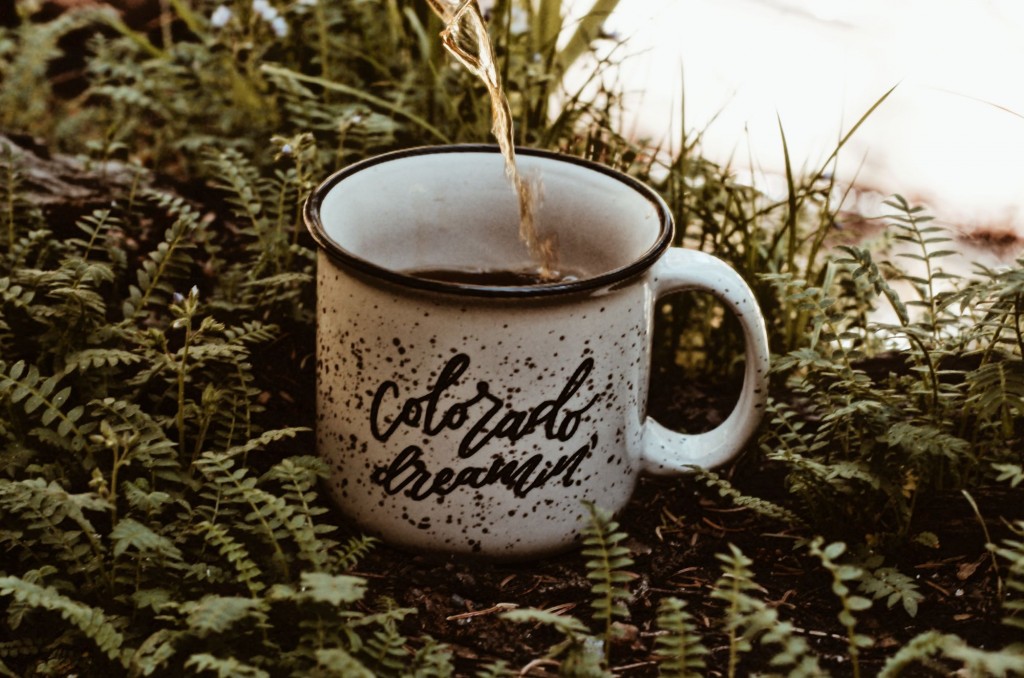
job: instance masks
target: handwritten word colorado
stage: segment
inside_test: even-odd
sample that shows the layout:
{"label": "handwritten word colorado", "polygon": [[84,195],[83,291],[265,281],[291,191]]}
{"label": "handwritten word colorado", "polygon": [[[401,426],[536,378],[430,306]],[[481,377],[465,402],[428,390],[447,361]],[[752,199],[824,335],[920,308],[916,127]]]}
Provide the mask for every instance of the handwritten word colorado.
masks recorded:
{"label": "handwritten word colorado", "polygon": [[[596,395],[581,406],[572,407],[594,367],[591,357],[582,361],[555,397],[524,409],[516,409],[492,393],[488,382],[478,381],[474,396],[443,406],[442,402],[458,385],[470,366],[471,360],[467,354],[456,354],[445,364],[434,383],[426,393],[404,397],[398,384],[392,380],[381,383],[374,394],[370,410],[371,433],[379,442],[386,442],[400,430],[411,429],[432,438],[447,432],[461,432],[456,452],[460,459],[470,459],[494,441],[505,440],[511,446],[530,434],[538,433],[548,440],[567,442],[577,433],[586,412],[594,406],[600,396]],[[562,455],[553,463],[538,452],[525,459],[507,459],[499,453],[489,465],[446,467],[431,472],[424,451],[418,444],[405,447],[388,466],[378,466],[370,479],[392,495],[404,491],[411,499],[422,500],[434,495],[444,496],[463,486],[478,488],[500,482],[521,497],[559,475],[564,486],[572,485],[574,472],[596,443],[595,435],[573,453]]]}

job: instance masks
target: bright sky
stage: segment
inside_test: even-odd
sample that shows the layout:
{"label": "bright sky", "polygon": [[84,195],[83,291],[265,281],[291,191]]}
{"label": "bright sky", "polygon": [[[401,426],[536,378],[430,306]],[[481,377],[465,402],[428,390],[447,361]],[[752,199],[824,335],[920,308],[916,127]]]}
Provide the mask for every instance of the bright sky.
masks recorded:
{"label": "bright sky", "polygon": [[[633,92],[627,126],[636,136],[658,139],[678,137],[678,107],[685,73],[686,125],[689,130],[705,129],[704,152],[710,159],[742,169],[752,156],[757,169],[777,173],[783,162],[778,120],[782,120],[794,165],[817,168],[856,120],[894,84],[898,89],[862,127],[841,154],[840,177],[848,181],[859,171],[858,181],[888,194],[900,192],[912,200],[926,201],[941,219],[965,226],[1006,224],[1024,232],[1024,0],[623,0],[605,26],[623,38],[630,56],[621,66],[623,83]],[[591,0],[569,0],[570,13],[589,7]]]}

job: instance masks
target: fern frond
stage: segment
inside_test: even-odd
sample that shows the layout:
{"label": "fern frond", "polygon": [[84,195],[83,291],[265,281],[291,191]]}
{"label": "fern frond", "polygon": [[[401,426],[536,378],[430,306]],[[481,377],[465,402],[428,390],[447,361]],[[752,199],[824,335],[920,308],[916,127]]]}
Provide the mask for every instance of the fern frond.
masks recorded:
{"label": "fern frond", "polygon": [[52,81],[48,69],[54,58],[64,51],[59,47],[61,38],[82,25],[81,19],[73,12],[66,12],[57,18],[44,22],[31,22],[17,34],[19,38],[12,62],[5,69],[4,87],[0,91],[0,128],[31,133],[38,131],[40,124],[53,114],[51,107],[56,103],[52,93]]}
{"label": "fern frond", "polygon": [[320,535],[335,531],[337,527],[317,522],[317,517],[328,513],[328,508],[313,505],[318,495],[314,485],[319,479],[327,476],[327,465],[321,458],[312,456],[300,456],[298,457],[287,457],[270,469],[261,479],[261,483],[270,480],[280,482],[286,491],[285,500],[296,509],[295,517],[290,522],[290,530],[299,548],[299,554],[317,570],[326,570],[334,542],[325,542]]}
{"label": "fern frond", "polygon": [[[988,546],[1007,562],[1008,570],[1006,581],[1007,594],[1003,601],[1003,609],[1008,615],[1002,620],[1005,624],[1019,628],[1024,630],[1024,542],[1016,539],[1004,539],[998,547]],[[1016,521],[1012,527],[1017,536],[1024,537],[1024,521]]]}
{"label": "fern frond", "polygon": [[174,293],[176,285],[180,285],[185,289],[191,286],[190,273],[193,262],[189,252],[193,245],[192,240],[201,223],[200,215],[189,207],[182,206],[181,213],[165,232],[163,241],[141,262],[136,272],[136,284],[129,286],[129,297],[123,302],[122,311],[125,321],[133,321],[151,304],[168,305]]}
{"label": "fern frond", "polygon": [[566,676],[586,676],[594,678],[609,678],[613,675],[607,668],[605,643],[602,639],[592,636],[584,623],[573,616],[555,614],[548,611],[530,608],[509,610],[501,614],[501,618],[518,623],[537,623],[550,626],[563,637],[563,641],[550,648],[547,657],[560,661],[558,674]]}
{"label": "fern frond", "polygon": [[727,498],[737,506],[749,509],[761,516],[784,523],[792,527],[807,527],[806,523],[801,517],[789,510],[769,501],[755,497],[745,495],[737,489],[726,479],[714,472],[706,469],[694,468],[696,478],[705,483],[708,487],[718,490],[719,496]]}
{"label": "fern frond", "polygon": [[302,433],[306,433],[311,430],[307,427],[287,427],[289,428],[276,429],[267,431],[254,438],[248,440],[244,443],[230,448],[222,453],[225,458],[231,458],[239,456],[244,458],[249,453],[266,447],[275,443],[293,438]]}
{"label": "fern frond", "polygon": [[64,368],[67,374],[75,371],[82,372],[99,369],[109,373],[111,368],[123,366],[128,367],[139,364],[146,358],[137,351],[112,348],[90,348],[78,351],[68,356]]}
{"label": "fern frond", "polygon": [[991,421],[999,425],[1002,433],[1008,438],[1013,435],[1014,424],[1024,416],[1024,360],[1017,359],[989,362],[970,372],[965,377],[968,388],[967,402],[983,419]]}
{"label": "fern frond", "polygon": [[[16,517],[23,530],[34,535],[39,546],[46,548],[47,557],[64,564],[70,574],[85,574],[90,580],[99,574],[103,566],[105,549],[95,528],[84,514],[84,510],[107,511],[109,504],[93,494],[70,494],[56,481],[46,482],[42,477],[16,481],[0,479],[0,507],[3,515]],[[32,554],[41,558],[41,549]]]}
{"label": "fern frond", "polygon": [[857,633],[854,613],[869,609],[872,604],[871,600],[851,594],[847,582],[860,579],[862,575],[862,568],[836,562],[847,549],[843,542],[834,542],[822,548],[824,540],[818,536],[808,546],[809,552],[820,560],[823,566],[832,575],[832,591],[841,604],[842,609],[838,616],[840,623],[846,628],[848,650],[854,677],[859,678],[860,674],[859,656],[861,648],[871,646],[872,640],[868,637]]}
{"label": "fern frond", "polygon": [[375,678],[375,674],[343,648],[335,647],[319,648],[315,651],[315,657],[317,662],[315,675],[336,678]]}
{"label": "fern frond", "polygon": [[407,665],[409,661],[409,654],[405,647],[407,640],[399,631],[393,619],[388,618],[377,628],[371,632],[370,637],[365,639],[365,643],[361,653],[367,664],[378,672],[391,672],[400,673]]}
{"label": "fern frond", "polygon": [[0,658],[11,658],[31,655],[36,653],[41,649],[37,640],[32,638],[17,638],[10,640],[0,641]]}
{"label": "fern frond", "polygon": [[474,678],[510,678],[518,673],[511,670],[507,663],[503,660],[498,660],[481,667],[474,676]]}
{"label": "fern frond", "polygon": [[912,252],[901,252],[896,255],[921,263],[925,267],[923,276],[902,273],[902,278],[912,283],[921,298],[908,304],[922,307],[928,312],[922,324],[933,336],[937,336],[940,329],[954,320],[942,313],[944,309],[935,282],[948,277],[938,265],[938,259],[955,253],[950,250],[936,249],[935,246],[952,241],[947,233],[937,226],[925,226],[934,218],[923,214],[923,208],[919,206],[912,207],[901,195],[896,195],[884,204],[894,208],[899,212],[890,216],[890,223],[896,230],[894,240],[908,244],[918,251]]}
{"label": "fern frond", "polygon": [[768,627],[770,620],[751,618],[752,613],[761,612],[765,607],[752,593],[764,591],[754,581],[750,566],[754,563],[737,546],[730,544],[728,554],[720,553],[715,556],[722,564],[722,574],[710,596],[727,603],[725,626],[728,633],[729,648],[728,671],[729,676],[735,677],[741,654],[752,650],[751,640],[754,636]]}
{"label": "fern frond", "polygon": [[891,567],[877,567],[873,569],[866,564],[861,569],[860,577],[857,581],[858,590],[876,600],[885,599],[887,607],[891,609],[898,603],[902,603],[902,607],[911,618],[916,617],[919,604],[925,598],[914,579]]}
{"label": "fern frond", "polygon": [[423,644],[415,653],[405,669],[406,675],[428,678],[449,678],[454,675],[455,670],[452,661],[452,651],[447,645],[438,642],[429,636],[424,636]]}
{"label": "fern frond", "polygon": [[175,443],[168,438],[165,430],[140,405],[109,397],[89,402],[89,409],[92,416],[108,426],[112,437],[127,440],[126,458],[148,472],[150,485],[155,488],[157,479],[180,484],[187,482],[186,475],[178,458],[178,451]]}
{"label": "fern frond", "polygon": [[673,596],[662,600],[659,604],[657,616],[657,627],[666,633],[656,638],[657,653],[660,658],[658,675],[682,678],[702,675],[701,671],[707,667],[703,656],[708,653],[691,615],[686,610],[686,602]]}
{"label": "fern frond", "polygon": [[1011,487],[1016,488],[1020,483],[1024,482],[1024,465],[1016,464],[999,464],[995,463],[991,465],[993,469],[999,472],[997,479],[998,482],[1009,481]]}
{"label": "fern frond", "polygon": [[277,325],[264,323],[259,321],[246,321],[235,327],[229,327],[224,330],[224,337],[229,344],[239,344],[246,345],[268,343],[279,336],[280,329]]}
{"label": "fern frond", "polygon": [[159,566],[171,570],[180,569],[184,567],[183,555],[179,548],[166,536],[156,533],[149,527],[129,517],[120,519],[110,532],[109,538],[113,543],[112,553],[116,558],[130,551],[134,552],[138,558],[153,559],[159,562]]}
{"label": "fern frond", "polygon": [[111,264],[117,265],[117,248],[108,247],[108,239],[112,231],[125,229],[124,220],[112,213],[110,209],[97,209],[88,215],[81,217],[76,223],[76,227],[84,234],[84,238],[70,238],[67,243],[81,259],[89,261],[94,251],[100,251],[105,253]]}
{"label": "fern frond", "polygon": [[344,603],[351,603],[362,599],[366,590],[366,582],[363,578],[346,575],[333,575],[325,573],[311,572],[303,572],[301,576],[301,597],[312,601],[325,602],[336,607]]}
{"label": "fern frond", "polygon": [[130,651],[124,647],[124,636],[102,610],[68,598],[52,587],[44,587],[13,576],[0,576],[0,595],[9,596],[21,603],[37,608],[58,612],[67,621],[93,642],[111,659],[117,661],[126,667]]}
{"label": "fern frond", "polygon": [[852,265],[856,267],[851,275],[855,280],[863,276],[867,278],[876,295],[885,297],[896,314],[901,324],[905,326],[910,323],[910,317],[906,306],[898,294],[890,285],[880,271],[877,264],[873,261],[870,251],[864,248],[841,245],[837,248],[847,253],[850,258],[841,260],[837,263]]}
{"label": "fern frond", "polygon": [[130,675],[150,676],[154,674],[170,660],[176,652],[176,646],[185,632],[161,628],[150,635],[129,658],[129,667]]}
{"label": "fern frond", "polygon": [[36,295],[35,290],[14,281],[9,277],[0,277],[0,301],[4,305],[9,305],[26,312]]}
{"label": "fern frond", "polygon": [[591,582],[593,619],[601,626],[605,644],[606,661],[608,660],[613,637],[615,618],[629,618],[629,611],[626,604],[632,597],[627,584],[635,579],[635,575],[623,569],[632,566],[634,561],[629,555],[629,550],[621,544],[627,537],[608,511],[590,502],[584,502],[591,518],[584,529],[582,555],[586,559],[586,576]]}
{"label": "fern frond", "polygon": [[933,657],[944,657],[962,664],[967,675],[988,676],[998,676],[1019,675],[1024,673],[1024,654],[1009,648],[1002,650],[990,651],[971,647],[959,636],[943,633],[933,629],[922,633],[912,639],[886,661],[879,674],[879,678],[896,678],[903,675],[908,675],[908,669],[918,662],[935,672],[944,674],[951,673],[950,667],[937,663]]}
{"label": "fern frond", "polygon": [[257,486],[257,479],[247,476],[247,468],[235,468],[234,458],[226,453],[215,453],[205,452],[196,462],[195,466],[216,488],[216,494],[209,497],[215,505],[232,504],[250,511],[243,516],[246,528],[254,535],[260,538],[272,547],[273,561],[285,578],[289,578],[289,561],[285,553],[283,543],[288,536],[300,541],[308,536],[302,524],[295,525],[296,509],[280,497]]}
{"label": "fern frond", "polygon": [[146,478],[136,480],[126,480],[120,486],[129,505],[132,509],[148,516],[153,516],[159,513],[166,507],[172,504],[175,500],[169,493],[151,489]]}
{"label": "fern frond", "polygon": [[736,676],[741,655],[753,649],[753,641],[759,638],[762,646],[774,646],[778,648],[769,663],[776,667],[788,667],[788,675],[809,678],[829,675],[820,666],[806,639],[798,635],[796,629],[790,622],[780,620],[776,609],[769,607],[760,597],[764,591],[754,580],[750,566],[754,563],[737,546],[730,544],[730,553],[717,554],[723,573],[711,595],[727,604],[725,626],[729,640],[728,676]]}
{"label": "fern frond", "polygon": [[[214,186],[223,191],[236,216],[242,220],[241,233],[247,238],[246,247],[255,258],[246,274],[250,280],[262,277],[269,271],[272,275],[281,272],[289,244],[289,232],[280,226],[285,215],[281,214],[274,180],[261,176],[258,168],[246,157],[233,149],[210,150],[206,159],[208,167],[216,178]],[[288,201],[289,211],[293,201]]]}
{"label": "fern frond", "polygon": [[191,668],[198,672],[213,672],[220,678],[270,678],[270,674],[266,671],[240,661],[232,657],[226,659],[217,657],[208,653],[198,653],[189,657],[185,664],[185,668]]}
{"label": "fern frond", "polygon": [[180,604],[180,610],[187,616],[186,620],[189,630],[201,638],[214,634],[219,634],[246,619],[252,619],[258,624],[266,624],[268,617],[268,603],[261,598],[208,595],[199,600]]}
{"label": "fern frond", "polygon": [[237,574],[237,580],[245,584],[251,594],[254,598],[267,587],[262,580],[262,572],[260,568],[252,559],[246,547],[232,536],[225,527],[207,520],[196,523],[196,530],[210,543],[215,547],[221,555],[235,570]]}
{"label": "fern frond", "polygon": [[906,459],[918,473],[920,477],[929,477],[929,471],[943,461],[953,468],[960,468],[971,462],[971,446],[969,442],[930,423],[914,421],[895,422],[882,438],[889,446],[902,448]]}
{"label": "fern frond", "polygon": [[[21,403],[25,414],[37,416],[44,429],[35,432],[37,436],[45,437],[47,441],[75,451],[83,449],[87,443],[86,437],[91,429],[91,425],[78,423],[84,412],[82,405],[64,410],[72,391],[70,386],[56,389],[64,375],[58,374],[44,378],[36,367],[20,361],[8,367],[0,360],[0,397],[5,397],[13,404]],[[55,420],[57,424],[55,430],[48,428]],[[43,435],[42,431],[55,432],[55,435]]]}

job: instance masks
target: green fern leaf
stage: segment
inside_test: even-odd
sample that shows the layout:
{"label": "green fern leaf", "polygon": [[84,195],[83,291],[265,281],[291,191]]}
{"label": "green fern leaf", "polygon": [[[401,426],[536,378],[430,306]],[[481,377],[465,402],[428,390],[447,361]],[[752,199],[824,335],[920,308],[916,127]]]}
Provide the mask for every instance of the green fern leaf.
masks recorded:
{"label": "green fern leaf", "polygon": [[174,286],[188,280],[190,276],[189,272],[193,261],[187,251],[193,246],[192,239],[195,233],[200,227],[200,215],[189,208],[183,208],[178,217],[165,232],[164,239],[142,262],[136,272],[136,284],[129,287],[129,297],[123,303],[122,311],[125,321],[132,321],[152,303],[168,304],[175,290]]}
{"label": "green fern leaf", "polygon": [[736,675],[742,654],[752,651],[754,641],[759,639],[760,645],[777,648],[769,664],[775,667],[788,667],[787,675],[804,678],[810,678],[829,675],[820,666],[808,643],[790,622],[779,619],[777,610],[768,606],[762,598],[764,589],[755,582],[750,567],[753,563],[737,546],[730,545],[730,553],[716,555],[722,564],[722,573],[711,596],[727,603],[725,625],[729,641],[729,656],[728,665],[729,675]]}
{"label": "green fern leaf", "polygon": [[1003,432],[1008,437],[1012,435],[1014,422],[1024,416],[1024,360],[1007,360],[987,363],[967,374],[965,378],[968,385],[968,404],[974,407],[981,418],[999,423]]}
{"label": "green fern leaf", "polygon": [[570,636],[581,636],[589,633],[587,626],[578,618],[568,615],[557,614],[543,610],[531,608],[525,608],[506,611],[500,614],[502,618],[515,623],[536,623],[550,626],[563,635]]}
{"label": "green fern leaf", "polygon": [[422,646],[418,649],[405,669],[402,675],[427,678],[448,678],[455,675],[455,669],[452,663],[452,652],[446,645],[439,643],[429,636],[424,636]]}
{"label": "green fern leaf", "polygon": [[379,672],[388,672],[401,673],[408,663],[409,659],[409,654],[405,647],[407,640],[398,630],[394,620],[388,617],[383,624],[371,633],[370,637],[365,640],[365,647],[361,650],[369,665]]}
{"label": "green fern leaf", "polygon": [[872,596],[876,601],[885,597],[887,606],[890,610],[898,603],[902,603],[903,608],[910,617],[916,617],[919,603],[924,600],[924,595],[920,593],[919,588],[914,579],[893,568],[886,567],[872,570],[864,568],[858,581],[858,588],[862,593]]}
{"label": "green fern leaf", "polygon": [[243,456],[277,442],[293,438],[299,434],[311,431],[306,427],[290,427],[288,428],[278,429],[267,431],[258,436],[247,441],[243,444],[232,447],[224,452],[225,457]]}
{"label": "green fern leaf", "polygon": [[204,452],[194,465],[205,477],[216,485],[217,493],[210,497],[215,506],[225,502],[249,509],[243,517],[247,528],[271,546],[273,554],[273,560],[287,580],[289,576],[288,560],[281,542],[297,528],[291,523],[296,511],[283,498],[257,487],[257,479],[247,476],[247,468],[235,468],[235,457],[228,453],[216,453]]}
{"label": "green fern leaf", "polygon": [[[1013,539],[1004,539],[999,546],[991,548],[1007,562],[1009,568],[1006,584],[1008,592],[1003,601],[1003,609],[1008,615],[1002,620],[1006,624],[1024,630],[1024,541]],[[1016,521],[1011,528],[1019,536],[1024,536],[1024,521]]]}
{"label": "green fern leaf", "polygon": [[146,359],[139,352],[112,348],[93,348],[82,350],[68,356],[65,365],[65,372],[70,373],[75,371],[84,372],[99,369],[106,371],[113,367],[137,365]]}
{"label": "green fern leaf", "polygon": [[262,580],[262,572],[260,568],[253,560],[245,546],[233,537],[224,526],[204,520],[196,523],[196,530],[200,532],[206,540],[216,547],[221,555],[236,571],[238,581],[244,583],[253,597],[257,595],[267,587]]}
{"label": "green fern leaf", "polygon": [[962,638],[953,634],[947,634],[934,630],[930,630],[921,633],[913,638],[887,660],[879,674],[879,678],[895,678],[906,675],[913,675],[909,670],[917,661],[931,668],[935,667],[933,656],[945,657],[963,664],[967,675],[986,676],[998,676],[1019,675],[1024,673],[1024,655],[1012,649],[1006,649],[999,651],[988,651],[970,647]]}
{"label": "green fern leaf", "polygon": [[1003,464],[993,463],[992,468],[1000,473],[996,480],[1000,482],[1009,481],[1011,487],[1017,487],[1020,483],[1024,482],[1024,465],[1016,464]]}
{"label": "green fern leaf", "polygon": [[[25,413],[29,415],[39,412],[37,416],[46,431],[50,424],[57,420],[56,435],[44,436],[47,441],[75,451],[83,449],[86,445],[91,426],[77,424],[83,410],[71,407],[68,412],[64,411],[71,393],[71,387],[56,389],[63,375],[54,375],[44,378],[36,367],[20,361],[8,367],[0,360],[0,397],[6,396],[13,404],[21,403]],[[42,433],[32,430],[38,438]]]}
{"label": "green fern leaf", "polygon": [[670,597],[662,600],[659,605],[657,617],[657,627],[666,633],[657,637],[656,643],[661,660],[659,664],[659,675],[681,677],[702,675],[701,671],[707,667],[703,656],[709,652],[704,645],[691,616],[686,610],[685,601]]}
{"label": "green fern leaf", "polygon": [[351,603],[362,599],[366,590],[366,581],[359,577],[344,575],[333,575],[316,572],[305,572],[301,574],[302,597],[310,600],[327,603],[333,606],[338,606],[344,603]]}
{"label": "green fern leaf", "polygon": [[529,608],[503,612],[501,618],[520,623],[538,623],[548,625],[564,637],[563,641],[553,646],[548,652],[548,657],[561,660],[559,666],[559,675],[566,676],[594,678],[610,678],[613,674],[607,670],[606,645],[602,639],[592,636],[584,623],[575,617]]}
{"label": "green fern leaf", "polygon": [[22,528],[28,533],[36,535],[38,547],[32,555],[38,559],[43,553],[55,563],[62,563],[72,574],[84,574],[91,582],[103,566],[105,549],[95,528],[85,515],[84,510],[107,511],[110,505],[95,494],[70,494],[56,481],[47,482],[40,477],[17,481],[0,480],[0,513],[17,518]]}
{"label": "green fern leaf", "polygon": [[34,607],[58,612],[66,620],[97,645],[110,659],[115,660],[126,666],[130,650],[124,649],[124,636],[102,610],[68,598],[52,587],[44,587],[13,576],[0,576],[0,595],[9,596],[21,603]]}
{"label": "green fern leaf", "polygon": [[629,611],[626,604],[632,597],[627,585],[636,577],[623,569],[634,565],[628,550],[622,543],[627,537],[609,512],[589,502],[584,502],[590,515],[590,520],[583,532],[583,548],[580,553],[586,558],[587,577],[591,582],[593,619],[602,626],[605,646],[605,657],[608,661],[613,638],[615,618],[629,618]]}
{"label": "green fern leaf", "polygon": [[720,553],[715,556],[722,564],[722,574],[711,593],[712,597],[727,603],[726,622],[729,644],[729,675],[735,675],[742,654],[748,652],[752,649],[751,641],[753,636],[766,629],[770,621],[756,616],[766,608],[752,593],[764,591],[754,581],[750,566],[754,563],[737,546],[730,544],[728,554]]}
{"label": "green fern leaf", "polygon": [[181,604],[179,609],[187,615],[187,623],[190,630],[201,638],[214,634],[222,633],[236,624],[247,619],[253,619],[259,624],[265,624],[268,619],[267,603],[260,598],[207,595],[198,601],[194,601]]}
{"label": "green fern leaf", "polygon": [[220,678],[270,678],[270,674],[266,671],[250,665],[233,658],[223,659],[207,653],[199,653],[191,656],[185,663],[186,668],[192,668],[199,672],[213,672]]}
{"label": "green fern leaf", "polygon": [[360,560],[366,556],[380,541],[373,537],[365,535],[350,538],[350,539],[333,553],[333,559],[339,569],[344,570],[350,570],[356,567]]}
{"label": "green fern leaf", "polygon": [[333,647],[331,648],[318,648],[315,653],[317,663],[315,675],[336,678],[375,678],[375,674],[343,648]]}
{"label": "green fern leaf", "polygon": [[504,660],[498,660],[484,666],[475,674],[474,678],[510,678],[518,673],[511,670],[508,665]]}
{"label": "green fern leaf", "polygon": [[155,532],[147,526],[140,523],[131,518],[122,518],[113,528],[108,536],[114,542],[113,555],[117,557],[131,550],[143,557],[159,559],[163,567],[174,569],[183,566],[183,555],[170,539]]}
{"label": "green fern leaf", "polygon": [[853,565],[836,562],[846,552],[846,545],[841,542],[831,543],[822,548],[824,540],[818,536],[808,546],[810,553],[819,559],[824,567],[832,576],[832,591],[841,604],[841,610],[838,615],[839,622],[847,629],[848,652],[855,676],[859,674],[859,660],[860,650],[873,644],[871,639],[855,632],[856,619],[854,613],[870,609],[872,604],[870,600],[859,596],[851,595],[848,582],[861,579],[863,572],[861,568]]}
{"label": "green fern leaf", "polygon": [[691,467],[697,478],[712,488],[718,490],[720,496],[730,499],[735,505],[749,509],[758,514],[794,527],[807,527],[806,522],[793,512],[769,501],[745,495],[734,487],[730,482],[712,471],[696,467]]}

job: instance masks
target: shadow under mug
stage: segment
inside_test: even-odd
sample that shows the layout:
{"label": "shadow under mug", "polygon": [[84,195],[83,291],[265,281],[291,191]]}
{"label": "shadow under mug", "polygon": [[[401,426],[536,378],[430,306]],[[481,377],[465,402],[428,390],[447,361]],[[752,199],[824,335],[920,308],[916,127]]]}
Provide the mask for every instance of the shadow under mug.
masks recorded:
{"label": "shadow under mug", "polygon": [[[724,463],[740,451],[758,425],[764,408],[769,357],[764,321],[749,287],[727,264],[705,253],[671,247],[673,224],[666,205],[652,190],[622,173],[576,158],[530,149],[518,150],[519,171],[543,187],[536,219],[542,234],[556,234],[561,269],[583,272],[578,278],[543,284],[508,286],[429,280],[409,272],[436,269],[503,271],[536,268],[518,237],[518,204],[496,146],[455,145],[412,149],[371,158],[332,175],[308,198],[303,217],[318,246],[317,299],[317,447],[330,466],[329,491],[342,510],[365,529],[400,547],[511,559],[544,556],[575,544],[587,522],[587,501],[614,512],[627,504],[640,473],[675,474]],[[658,297],[681,290],[701,290],[717,296],[739,319],[745,336],[745,376],[739,401],[725,423],[703,434],[674,433],[646,416],[653,311]]]}

